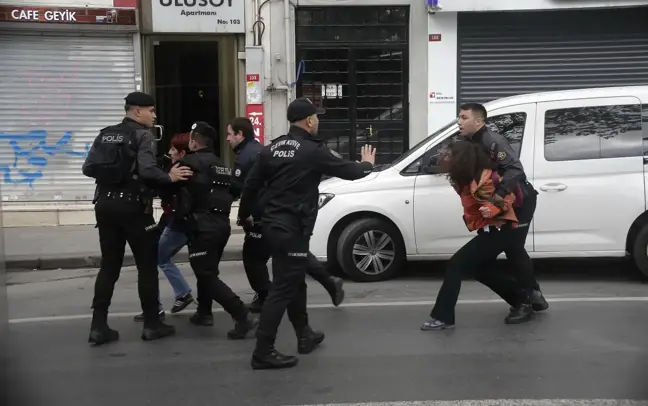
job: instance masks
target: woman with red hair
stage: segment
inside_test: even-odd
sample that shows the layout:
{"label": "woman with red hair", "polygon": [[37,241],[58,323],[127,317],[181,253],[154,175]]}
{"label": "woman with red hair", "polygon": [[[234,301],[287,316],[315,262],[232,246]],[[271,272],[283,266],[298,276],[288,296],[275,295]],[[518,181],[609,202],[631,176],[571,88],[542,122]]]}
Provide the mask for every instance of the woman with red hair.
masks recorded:
{"label": "woman with red hair", "polygon": [[[158,267],[163,271],[174,291],[175,301],[170,313],[176,313],[181,311],[194,302],[191,288],[184,278],[177,266],[173,263],[172,258],[181,248],[187,244],[187,238],[184,230],[179,222],[174,222],[172,209],[170,205],[170,195],[163,190],[160,194],[163,213],[158,224],[158,229],[163,230],[159,241],[158,254]],[[181,133],[173,136],[171,140],[171,146],[167,157],[171,166],[186,155],[189,151],[189,133]],[[159,308],[160,318],[164,318],[165,314],[163,306],[160,301]],[[135,317],[135,321],[143,321],[143,313]]]}

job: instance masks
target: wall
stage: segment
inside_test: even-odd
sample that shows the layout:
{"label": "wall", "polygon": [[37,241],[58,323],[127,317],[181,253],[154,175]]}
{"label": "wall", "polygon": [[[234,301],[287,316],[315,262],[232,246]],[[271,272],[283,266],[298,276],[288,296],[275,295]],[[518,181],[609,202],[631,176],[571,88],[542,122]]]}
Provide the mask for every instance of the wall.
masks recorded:
{"label": "wall", "polygon": [[[409,70],[410,80],[409,87],[410,119],[409,138],[411,147],[428,135],[427,115],[427,82],[428,62],[426,57],[427,37],[427,17],[424,0],[392,0],[388,5],[410,5],[410,66]],[[264,5],[261,11],[261,16],[266,26],[263,41],[265,57],[265,86],[272,84],[279,87],[283,83],[295,81],[294,16],[294,8],[291,6],[291,18],[288,22],[284,16],[284,2],[280,0],[273,0]],[[279,90],[265,94],[265,132],[266,142],[285,133],[288,127],[286,119],[286,90]],[[385,4],[378,0],[299,0],[299,6],[334,6],[345,5],[368,6]],[[290,45],[287,54],[286,50],[285,29],[290,29]],[[290,73],[291,77],[287,77],[286,68],[287,63],[291,66]],[[248,45],[253,45],[251,34],[248,34]]]}
{"label": "wall", "polygon": [[428,134],[430,134],[443,126],[456,117],[457,65],[457,13],[437,13],[428,17],[428,120]]}
{"label": "wall", "polygon": [[479,11],[529,10],[554,9],[579,8],[614,7],[636,6],[648,4],[647,0],[563,0],[439,0],[439,3],[442,7],[441,13],[448,12]]}

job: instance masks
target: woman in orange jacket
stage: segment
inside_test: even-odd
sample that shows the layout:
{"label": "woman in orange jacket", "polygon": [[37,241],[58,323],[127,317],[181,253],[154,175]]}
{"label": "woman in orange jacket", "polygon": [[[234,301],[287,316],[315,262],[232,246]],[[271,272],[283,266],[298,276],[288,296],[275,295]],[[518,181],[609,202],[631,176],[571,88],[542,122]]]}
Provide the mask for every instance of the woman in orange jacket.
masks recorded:
{"label": "woman in orange jacket", "polygon": [[474,274],[477,280],[495,292],[511,306],[509,315],[505,319],[506,324],[517,324],[529,321],[533,315],[528,292],[521,288],[513,276],[497,266],[496,259],[514,240],[508,232],[519,225],[512,206],[520,204],[521,193],[512,193],[500,199],[495,192],[501,177],[492,168],[491,160],[482,146],[466,141],[459,141],[452,144],[440,163],[441,169],[446,172],[451,184],[459,195],[464,211],[464,221],[469,231],[477,231],[477,235],[452,256],[448,263],[443,282],[429,320],[421,325],[421,330],[440,330],[453,328],[455,324],[455,308],[459,294],[463,275],[467,273]]}

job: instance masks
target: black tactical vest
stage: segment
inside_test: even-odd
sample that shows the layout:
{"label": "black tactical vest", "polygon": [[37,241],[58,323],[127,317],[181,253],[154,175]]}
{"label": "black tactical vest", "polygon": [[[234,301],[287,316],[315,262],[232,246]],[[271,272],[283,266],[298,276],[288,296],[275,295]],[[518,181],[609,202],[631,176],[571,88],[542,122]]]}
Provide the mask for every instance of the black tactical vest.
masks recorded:
{"label": "black tactical vest", "polygon": [[131,189],[137,185],[135,174],[137,158],[136,131],[122,123],[102,129],[94,141],[85,162],[83,171],[85,175],[94,178],[98,186],[113,189]]}

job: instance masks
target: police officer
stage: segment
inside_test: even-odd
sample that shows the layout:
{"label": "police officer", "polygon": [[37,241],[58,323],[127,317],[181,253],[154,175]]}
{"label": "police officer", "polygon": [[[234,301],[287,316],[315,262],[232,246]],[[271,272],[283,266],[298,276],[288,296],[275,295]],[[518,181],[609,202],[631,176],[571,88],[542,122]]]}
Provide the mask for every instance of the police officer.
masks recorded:
{"label": "police officer", "polygon": [[192,126],[189,145],[191,152],[179,161],[178,166],[185,166],[191,168],[193,174],[187,181],[182,183],[176,193],[174,210],[176,218],[180,220],[187,231],[188,241],[189,261],[197,279],[197,293],[198,309],[190,319],[191,323],[203,326],[213,326],[212,299],[220,304],[231,316],[235,322],[235,328],[227,333],[229,339],[242,339],[255,327],[258,320],[251,318],[249,310],[236,294],[219,277],[218,266],[231,232],[229,216],[233,199],[230,193],[231,172],[215,154],[213,147],[217,139],[216,130],[204,122],[197,122]]}
{"label": "police officer", "polygon": [[532,262],[525,248],[526,237],[535,211],[538,193],[527,179],[522,164],[507,140],[502,135],[489,131],[485,124],[487,117],[486,107],[478,103],[468,103],[461,106],[458,121],[461,135],[474,142],[480,144],[485,148],[496,166],[498,172],[503,178],[495,196],[501,198],[514,191],[519,187],[522,193],[523,201],[521,206],[515,208],[515,213],[520,223],[519,227],[506,231],[514,241],[504,252],[513,265],[519,283],[526,288],[529,294],[533,310],[538,311],[546,310],[549,305],[540,290],[539,284],[535,278]]}
{"label": "police officer", "polygon": [[[243,223],[245,236],[242,252],[244,268],[251,287],[256,293],[254,299],[248,306],[252,313],[260,313],[264,302],[267,297],[271,283],[267,266],[271,254],[268,245],[263,242],[263,236],[261,224],[261,218],[263,203],[257,202],[253,215],[254,224],[250,228]],[[249,119],[242,117],[238,117],[231,120],[227,127],[227,140],[232,148],[236,155],[234,171],[231,190],[235,200],[239,199],[247,175],[263,146],[255,139],[253,126]],[[307,268],[309,275],[319,282],[328,292],[334,305],[339,306],[344,298],[343,281],[339,278],[331,276],[323,267]],[[259,196],[259,202],[263,201],[262,192]]]}
{"label": "police officer", "polygon": [[271,145],[264,147],[248,175],[242,194],[238,217],[242,221],[252,224],[258,193],[265,187],[262,220],[263,233],[272,254],[273,283],[262,310],[256,336],[257,340],[251,363],[254,369],[286,368],[295,366],[298,361],[297,357],[284,355],[275,350],[274,344],[278,327],[286,309],[298,339],[298,352],[303,355],[312,352],[324,339],[324,333],[312,330],[309,325],[306,307],[307,291],[305,280],[305,269],[323,267],[309,251],[309,242],[317,215],[319,194],[318,187],[323,174],[351,180],[363,178],[371,173],[375,159],[375,151],[369,146],[362,147],[362,162],[358,163],[342,159],[339,154],[329,149],[322,141],[315,138],[318,128],[318,115],[324,111],[317,108],[306,98],[299,98],[290,103],[287,110],[287,117],[291,125],[288,133],[274,140]]}
{"label": "police officer", "polygon": [[95,212],[102,256],[101,267],[96,279],[94,297],[92,305],[93,313],[89,342],[98,345],[119,339],[119,333],[108,326],[107,317],[116,281],[119,277],[127,241],[130,246],[136,261],[138,272],[138,290],[144,315],[143,340],[152,340],[175,334],[175,328],[161,322],[157,308],[159,286],[158,282],[157,261],[158,238],[156,225],[153,215],[150,188],[186,179],[192,172],[186,168],[175,168],[168,173],[161,170],[156,163],[156,143],[151,129],[156,119],[154,100],[150,95],[138,91],[125,96],[126,117],[121,123],[102,129],[94,142],[82,167],[83,174],[96,179]]}

